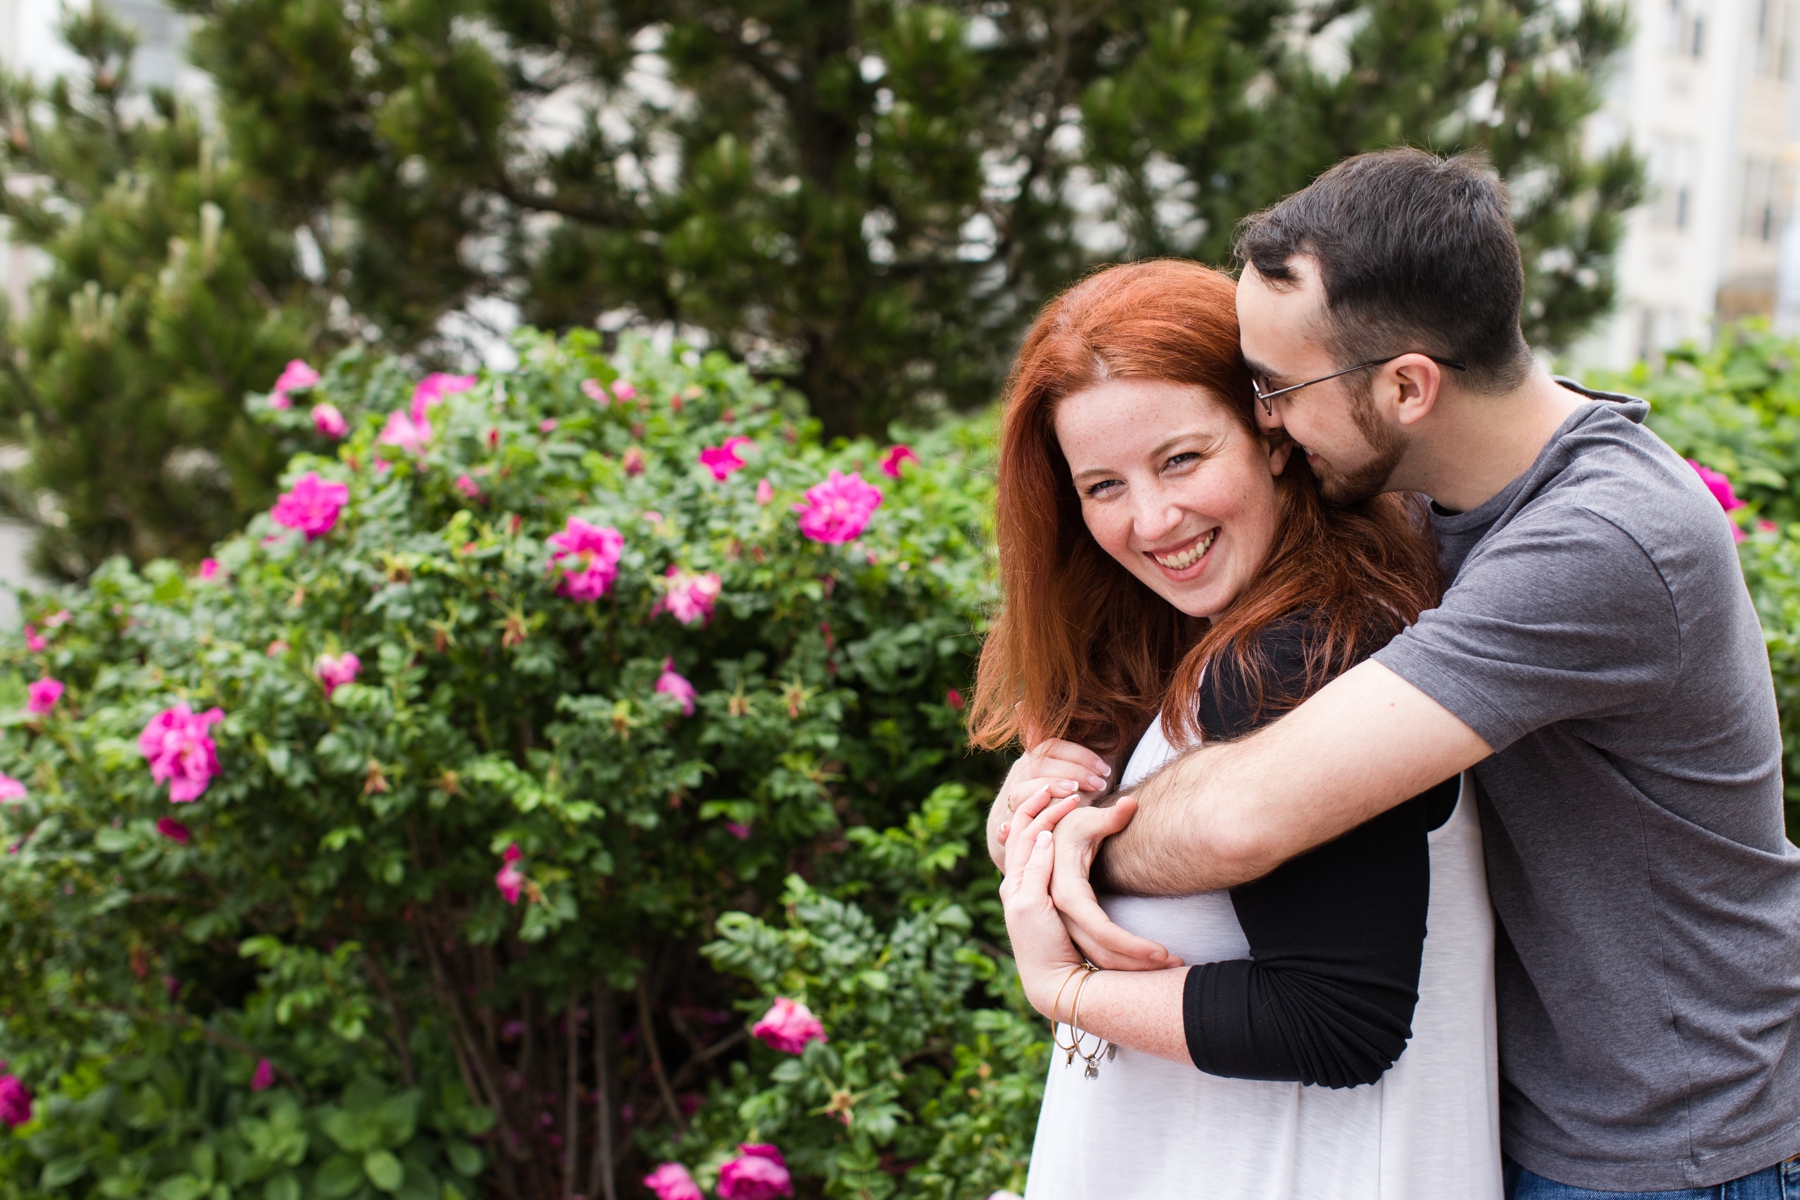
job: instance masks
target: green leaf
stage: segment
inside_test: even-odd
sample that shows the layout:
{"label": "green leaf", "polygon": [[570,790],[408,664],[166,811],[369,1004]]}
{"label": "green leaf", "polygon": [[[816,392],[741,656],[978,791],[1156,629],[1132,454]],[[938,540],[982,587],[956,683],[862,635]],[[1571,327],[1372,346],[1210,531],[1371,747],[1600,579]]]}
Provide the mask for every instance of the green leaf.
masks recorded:
{"label": "green leaf", "polygon": [[363,1168],[370,1182],[378,1189],[391,1193],[398,1191],[404,1178],[404,1170],[398,1158],[386,1150],[372,1150],[363,1157]]}
{"label": "green leaf", "polygon": [[446,1154],[455,1170],[468,1177],[474,1177],[480,1173],[484,1164],[484,1157],[479,1149],[466,1142],[458,1141],[449,1141],[445,1147]]}
{"label": "green leaf", "polygon": [[198,1200],[210,1190],[210,1184],[190,1174],[180,1174],[172,1177],[164,1181],[156,1191],[160,1200]]}
{"label": "green leaf", "polygon": [[[75,1154],[52,1160],[44,1166],[40,1176],[40,1186],[47,1190],[62,1188],[88,1172],[88,1165],[83,1155]],[[192,1200],[192,1197],[179,1197],[171,1196],[168,1200]]]}
{"label": "green leaf", "polygon": [[291,1172],[285,1171],[268,1179],[264,1189],[264,1200],[301,1200],[302,1193],[298,1178]]}
{"label": "green leaf", "polygon": [[[315,1179],[315,1189],[326,1200],[340,1200],[349,1195],[362,1185],[364,1178],[363,1168],[356,1160],[346,1155],[334,1155],[321,1165]],[[181,1200],[193,1200],[189,1197]]]}

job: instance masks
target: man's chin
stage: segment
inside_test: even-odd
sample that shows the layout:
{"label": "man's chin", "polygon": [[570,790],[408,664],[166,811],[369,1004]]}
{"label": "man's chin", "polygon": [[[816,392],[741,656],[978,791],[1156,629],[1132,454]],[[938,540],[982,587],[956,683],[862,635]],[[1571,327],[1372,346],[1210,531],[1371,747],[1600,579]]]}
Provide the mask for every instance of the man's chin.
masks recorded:
{"label": "man's chin", "polygon": [[1313,467],[1322,497],[1329,503],[1336,506],[1348,506],[1363,503],[1390,489],[1389,484],[1401,456],[1397,445],[1350,473],[1344,473],[1322,463]]}
{"label": "man's chin", "polygon": [[1347,477],[1334,471],[1318,471],[1320,493],[1326,502],[1335,506],[1349,506],[1362,503],[1385,491],[1386,475],[1371,479],[1372,472],[1365,469]]}

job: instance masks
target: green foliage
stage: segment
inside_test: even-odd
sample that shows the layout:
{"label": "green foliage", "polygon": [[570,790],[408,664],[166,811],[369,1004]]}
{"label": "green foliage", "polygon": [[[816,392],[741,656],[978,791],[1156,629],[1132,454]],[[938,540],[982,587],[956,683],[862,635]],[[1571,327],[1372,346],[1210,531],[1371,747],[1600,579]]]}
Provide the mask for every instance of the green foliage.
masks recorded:
{"label": "green foliage", "polygon": [[1235,224],[1346,155],[1408,141],[1443,150],[1483,147],[1512,187],[1528,278],[1527,334],[1538,346],[1560,348],[1609,305],[1622,215],[1640,196],[1639,164],[1628,147],[1590,157],[1579,129],[1598,101],[1598,74],[1625,36],[1621,5],[1427,0],[1144,0],[1099,4],[807,0],[674,6],[629,0],[410,0],[336,6],[303,0],[176,0],[195,17],[192,52],[216,84],[214,130],[168,96],[128,105],[129,39],[99,10],[68,23],[87,73],[44,94],[11,80],[0,113],[0,170],[41,181],[4,201],[20,238],[47,251],[54,267],[6,352],[0,431],[31,450],[10,506],[43,527],[40,557],[61,576],[80,577],[107,556],[196,558],[266,500],[274,470],[302,441],[275,442],[241,417],[240,395],[269,386],[284,360],[356,339],[442,365],[466,359],[484,315],[509,304],[542,329],[656,327],[708,344],[799,388],[830,435],[880,435],[892,419],[975,408],[994,398],[1013,342],[1044,299],[1098,261],[1175,254],[1222,262]]}
{"label": "green foliage", "polygon": [[11,219],[13,238],[44,251],[51,269],[34,287],[28,313],[10,327],[0,307],[0,438],[29,450],[26,465],[0,479],[0,505],[38,527],[37,567],[51,577],[79,578],[109,555],[125,553],[138,562],[169,555],[193,561],[268,502],[283,455],[276,440],[245,417],[243,393],[267,387],[287,360],[317,344],[325,301],[297,268],[292,228],[232,163],[194,109],[163,92],[134,97],[129,79],[133,36],[99,8],[64,17],[63,36],[85,62],[83,76],[40,89],[25,77],[0,74],[0,176],[14,181],[0,191],[0,213]]}
{"label": "green foliage", "polygon": [[1744,506],[1730,514],[1747,536],[1738,549],[1746,580],[1761,619],[1782,718],[1789,837],[1800,841],[1800,372],[1800,342],[1774,335],[1763,322],[1721,328],[1710,350],[1689,345],[1669,352],[1656,368],[1641,363],[1628,374],[1595,376],[1593,386],[1632,393],[1652,402],[1648,424],[1682,455],[1728,476]]}
{"label": "green foliage", "polygon": [[477,296],[507,296],[546,329],[635,320],[695,331],[803,391],[829,434],[878,433],[894,415],[991,401],[1014,339],[1045,298],[1100,258],[1177,254],[1221,261],[1236,222],[1346,155],[1407,141],[1448,149],[1484,146],[1515,190],[1530,278],[1529,336],[1560,347],[1609,304],[1621,213],[1638,198],[1638,164],[1627,149],[1592,159],[1582,149],[1580,123],[1599,103],[1595,73],[1626,36],[1622,5],[1440,0],[1135,0],[1103,3],[790,0],[665,5],[623,0],[437,0],[325,6],[307,0],[178,0],[200,18],[195,56],[218,83],[222,120],[245,171],[329,224],[353,309],[403,344],[428,336],[439,315]]}
{"label": "green foliage", "polygon": [[[663,1155],[714,1168],[736,1142],[768,1137],[791,1149],[802,1194],[969,1196],[1023,1176],[1042,1041],[999,953],[991,868],[969,859],[996,764],[962,752],[959,709],[987,604],[988,424],[949,425],[916,441],[922,460],[886,477],[870,442],[821,446],[816,425],[720,354],[664,357],[635,342],[606,357],[595,334],[519,337],[521,363],[428,411],[434,436],[418,455],[378,442],[385,417],[408,404],[414,378],[396,361],[347,352],[293,411],[252,410],[280,432],[306,423],[305,403],[330,399],[353,426],[334,455],[299,455],[285,479],[312,472],[348,485],[348,507],[311,542],[261,516],[219,550],[211,579],[169,562],[103,564],[86,588],[27,603],[49,646],[6,650],[0,689],[0,767],[30,792],[0,811],[0,1057],[39,1094],[35,1122],[0,1138],[0,1197],[354,1200],[635,1194],[635,1180]],[[221,771],[195,803],[173,805],[137,746],[147,721],[175,703],[226,713],[212,730]],[[832,469],[862,472],[885,492],[866,533],[844,546],[804,539],[792,506]],[[573,516],[623,533],[618,579],[597,603],[560,596],[549,539]],[[814,1003],[832,1040],[790,1060],[749,1040],[745,1026],[780,991]],[[672,568],[720,576],[712,619],[688,625],[664,610]],[[747,467],[721,482],[696,460],[730,435],[750,438]],[[68,684],[57,709],[39,719],[22,711],[25,682],[43,672]],[[362,673],[329,694],[314,674],[317,655],[356,653]],[[671,667],[698,689],[693,715],[654,684]],[[509,905],[495,876],[516,844],[522,897]],[[268,1059],[275,1084],[253,1091],[255,1064]],[[168,818],[192,832],[188,843],[157,829]]]}

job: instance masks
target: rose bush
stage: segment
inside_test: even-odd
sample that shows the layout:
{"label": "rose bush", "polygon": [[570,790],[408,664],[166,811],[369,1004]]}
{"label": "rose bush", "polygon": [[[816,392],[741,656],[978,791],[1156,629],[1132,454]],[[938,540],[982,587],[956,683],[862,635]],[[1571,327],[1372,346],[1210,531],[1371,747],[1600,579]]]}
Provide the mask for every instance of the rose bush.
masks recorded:
{"label": "rose bush", "polygon": [[1595,376],[1593,385],[1642,396],[1652,404],[1648,425],[1695,465],[1738,529],[1740,562],[1764,629],[1782,720],[1789,838],[1800,841],[1800,370],[1800,342],[1772,334],[1764,323],[1722,327],[1709,349],[1688,345],[1670,351],[1655,369],[1643,364],[1628,373]]}
{"label": "rose bush", "polygon": [[[400,362],[347,355],[321,370],[293,363],[251,413],[315,450],[292,461],[274,507],[200,566],[106,564],[85,589],[27,600],[27,634],[0,657],[0,1060],[0,1197],[337,1200],[648,1196],[645,1177],[715,1195],[978,1196],[1022,1182],[1045,1046],[999,953],[991,868],[969,857],[998,764],[963,750],[960,709],[986,607],[987,426],[950,424],[903,447],[821,442],[800,409],[723,358],[523,334],[514,371],[414,380]],[[781,999],[780,1039],[750,1037]]]}

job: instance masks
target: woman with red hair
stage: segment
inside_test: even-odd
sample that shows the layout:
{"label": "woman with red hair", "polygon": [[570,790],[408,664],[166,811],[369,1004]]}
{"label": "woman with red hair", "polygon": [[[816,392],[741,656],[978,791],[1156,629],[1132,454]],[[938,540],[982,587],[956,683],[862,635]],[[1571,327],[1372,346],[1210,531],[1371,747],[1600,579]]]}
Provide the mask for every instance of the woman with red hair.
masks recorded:
{"label": "woman with red hair", "polygon": [[[1050,900],[1051,827],[1076,806],[1138,782],[1191,745],[1243,735],[1271,721],[1381,646],[1438,599],[1440,582],[1420,512],[1396,495],[1333,507],[1289,442],[1258,428],[1251,377],[1239,353],[1232,279],[1199,264],[1162,260],[1103,270],[1049,303],[1026,338],[1009,381],[998,468],[997,533],[1005,603],[985,644],[969,722],[976,746],[1026,745],[993,809],[989,846],[1007,875],[1001,889],[1024,994],[1052,1023],[1055,1041],[1026,1200],[1117,1200],[1170,1196],[1394,1200],[1500,1196],[1491,922],[1473,801],[1454,779],[1243,887],[1191,897],[1102,897],[1114,923],[1170,951],[1165,970],[1101,971],[1084,962]],[[1131,811],[1126,798],[1105,818],[1122,828]]]}

